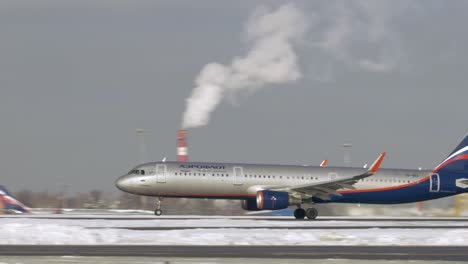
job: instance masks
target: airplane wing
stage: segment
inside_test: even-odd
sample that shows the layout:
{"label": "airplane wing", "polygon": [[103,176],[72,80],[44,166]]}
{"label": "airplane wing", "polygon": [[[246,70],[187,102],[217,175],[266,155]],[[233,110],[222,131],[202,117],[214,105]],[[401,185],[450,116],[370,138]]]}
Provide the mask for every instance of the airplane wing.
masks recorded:
{"label": "airplane wing", "polygon": [[270,189],[276,191],[284,191],[296,194],[302,196],[306,196],[315,197],[319,198],[323,200],[329,200],[329,194],[341,195],[336,190],[343,189],[355,189],[354,184],[361,179],[371,176],[377,172],[386,154],[384,151],[377,159],[369,169],[369,170],[362,174],[358,175],[349,176],[341,177],[338,179],[330,181],[325,181],[316,183],[293,186],[285,188]]}

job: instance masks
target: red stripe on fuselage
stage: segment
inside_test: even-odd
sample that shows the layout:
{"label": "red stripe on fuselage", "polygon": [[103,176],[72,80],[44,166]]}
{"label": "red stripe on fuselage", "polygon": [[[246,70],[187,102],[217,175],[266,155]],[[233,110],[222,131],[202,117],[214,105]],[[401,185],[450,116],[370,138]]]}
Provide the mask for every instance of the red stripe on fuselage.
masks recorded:
{"label": "red stripe on fuselage", "polygon": [[429,180],[430,176],[426,176],[415,182],[410,183],[396,186],[383,187],[379,188],[365,189],[351,190],[347,190],[339,191],[337,192],[341,194],[356,193],[363,193],[372,192],[385,191],[398,189],[416,185],[417,184],[421,183],[427,180]]}

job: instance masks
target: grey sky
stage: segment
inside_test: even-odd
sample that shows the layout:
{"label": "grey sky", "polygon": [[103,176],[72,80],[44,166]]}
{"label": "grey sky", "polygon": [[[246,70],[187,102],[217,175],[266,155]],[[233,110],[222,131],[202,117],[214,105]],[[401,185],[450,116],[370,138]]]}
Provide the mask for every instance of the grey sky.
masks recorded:
{"label": "grey sky", "polygon": [[[205,64],[212,62],[229,63],[233,57],[244,55],[248,49],[243,30],[249,15],[261,4],[275,9],[286,1],[0,1],[0,153],[1,183],[13,189],[54,190],[67,183],[75,191],[86,191],[94,188],[114,190],[113,181],[138,162],[138,150],[135,128],[144,128],[151,131],[147,138],[148,155],[150,159],[175,158],[175,132],[180,126],[186,98],[190,95],[196,77]],[[327,157],[331,164],[343,165],[343,155],[338,145],[347,141],[353,144],[352,159],[355,166],[370,162],[382,151],[389,152],[384,167],[432,168],[468,133],[468,118],[466,109],[468,65],[467,3],[459,1],[291,1],[303,10],[311,25],[304,42],[297,47],[303,78],[297,82],[270,86],[249,95],[241,94],[223,101],[214,112],[208,126],[189,130],[189,151],[191,160],[299,164],[318,164]],[[334,45],[322,46],[327,32],[336,36]]]}

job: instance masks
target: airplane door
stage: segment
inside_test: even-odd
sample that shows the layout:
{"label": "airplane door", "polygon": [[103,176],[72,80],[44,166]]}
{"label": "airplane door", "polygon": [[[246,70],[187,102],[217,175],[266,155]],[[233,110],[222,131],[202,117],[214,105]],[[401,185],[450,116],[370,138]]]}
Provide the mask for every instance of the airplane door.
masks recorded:
{"label": "airplane door", "polygon": [[430,180],[430,192],[439,192],[440,190],[440,178],[439,174],[435,173],[431,175]]}
{"label": "airplane door", "polygon": [[243,168],[241,167],[234,167],[233,169],[234,181],[234,185],[242,185],[244,181]]}
{"label": "airplane door", "polygon": [[167,169],[165,164],[157,164],[156,167],[156,171],[157,183],[165,183],[166,181],[166,173]]}

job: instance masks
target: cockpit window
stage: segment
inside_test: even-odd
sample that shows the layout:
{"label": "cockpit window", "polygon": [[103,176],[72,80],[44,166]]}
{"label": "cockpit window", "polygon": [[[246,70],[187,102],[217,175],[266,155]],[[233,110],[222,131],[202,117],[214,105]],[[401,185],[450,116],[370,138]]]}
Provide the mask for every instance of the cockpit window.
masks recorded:
{"label": "cockpit window", "polygon": [[145,175],[145,171],[143,170],[131,170],[128,174],[144,175]]}

